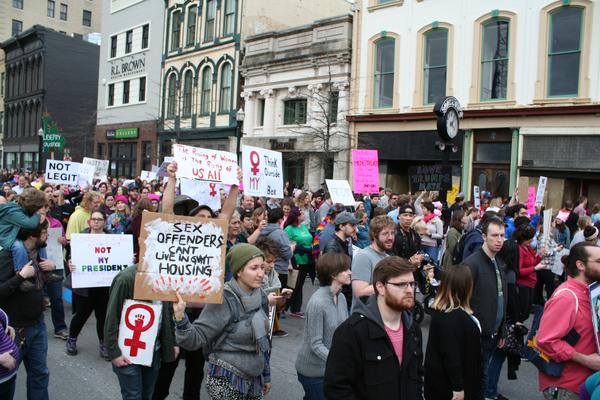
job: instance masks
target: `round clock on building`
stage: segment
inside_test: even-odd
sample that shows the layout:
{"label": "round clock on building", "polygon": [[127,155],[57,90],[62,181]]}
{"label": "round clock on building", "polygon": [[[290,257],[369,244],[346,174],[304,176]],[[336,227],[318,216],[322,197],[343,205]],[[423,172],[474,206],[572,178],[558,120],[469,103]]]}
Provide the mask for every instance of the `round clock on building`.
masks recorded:
{"label": "round clock on building", "polygon": [[444,141],[451,142],[458,135],[459,129],[459,119],[463,117],[463,112],[459,102],[455,97],[451,96],[439,100],[435,105],[433,110],[437,115],[437,132]]}

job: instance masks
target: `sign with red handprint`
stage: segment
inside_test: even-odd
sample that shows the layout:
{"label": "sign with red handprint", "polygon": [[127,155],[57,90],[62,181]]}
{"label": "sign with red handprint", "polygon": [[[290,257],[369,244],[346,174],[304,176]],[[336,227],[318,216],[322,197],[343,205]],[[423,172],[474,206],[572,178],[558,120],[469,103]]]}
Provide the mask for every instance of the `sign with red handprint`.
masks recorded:
{"label": "sign with red handprint", "polygon": [[118,343],[121,353],[134,364],[147,366],[151,366],[154,352],[155,344],[159,327],[160,317],[162,309],[162,303],[155,304],[128,299],[124,303],[121,315],[121,319],[119,328]]}

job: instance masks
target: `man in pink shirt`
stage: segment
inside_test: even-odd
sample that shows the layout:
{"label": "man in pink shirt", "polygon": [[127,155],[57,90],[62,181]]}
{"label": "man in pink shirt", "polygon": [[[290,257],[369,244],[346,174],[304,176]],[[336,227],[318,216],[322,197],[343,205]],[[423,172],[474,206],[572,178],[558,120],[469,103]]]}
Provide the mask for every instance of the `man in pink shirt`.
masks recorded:
{"label": "man in pink shirt", "polygon": [[[557,362],[566,362],[561,376],[557,378],[552,377],[540,372],[539,377],[539,387],[546,399],[578,400],[580,388],[586,378],[594,372],[600,370],[600,357],[597,353],[595,334],[592,318],[588,285],[600,279],[600,247],[586,243],[579,243],[572,248],[569,256],[564,257],[565,270],[569,276],[566,281],[555,290],[554,294],[546,303],[537,336],[537,344],[541,350],[553,360]],[[567,343],[565,337],[574,328],[580,337],[574,346]]]}

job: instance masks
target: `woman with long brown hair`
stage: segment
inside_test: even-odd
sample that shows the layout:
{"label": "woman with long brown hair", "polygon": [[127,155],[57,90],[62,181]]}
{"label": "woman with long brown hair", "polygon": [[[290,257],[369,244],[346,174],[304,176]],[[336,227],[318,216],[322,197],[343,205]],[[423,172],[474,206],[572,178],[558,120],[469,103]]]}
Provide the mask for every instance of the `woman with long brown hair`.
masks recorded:
{"label": "woman with long brown hair", "polygon": [[430,400],[446,399],[459,400],[477,399],[481,394],[482,375],[483,369],[480,342],[481,328],[478,320],[474,317],[470,304],[473,288],[473,281],[470,268],[460,265],[450,267],[445,271],[440,289],[433,304],[433,308],[424,366],[425,370],[425,399]]}

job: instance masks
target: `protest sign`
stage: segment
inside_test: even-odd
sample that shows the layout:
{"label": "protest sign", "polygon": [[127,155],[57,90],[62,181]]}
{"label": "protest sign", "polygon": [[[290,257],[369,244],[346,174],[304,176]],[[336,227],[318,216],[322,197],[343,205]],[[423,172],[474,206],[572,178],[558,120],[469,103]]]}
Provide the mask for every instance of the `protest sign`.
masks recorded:
{"label": "protest sign", "polygon": [[355,150],[352,150],[353,182],[354,193],[363,194],[371,194],[379,192],[379,175],[378,152],[377,150]]}
{"label": "protest sign", "polygon": [[93,179],[99,179],[103,181],[107,180],[108,171],[109,167],[109,160],[103,160],[86,157],[84,157],[82,163],[84,165],[91,165],[95,167],[95,171],[94,174]]}
{"label": "protest sign", "polygon": [[124,356],[134,364],[147,366],[151,366],[155,349],[155,343],[160,325],[162,307],[162,303],[154,304],[146,302],[142,302],[130,299],[126,299],[123,305],[118,334],[118,346]]}
{"label": "protest sign", "polygon": [[56,228],[48,228],[48,236],[46,248],[46,254],[48,259],[54,263],[57,269],[64,269],[63,247],[59,240],[62,235],[62,227],[58,227]]}
{"label": "protest sign", "polygon": [[474,186],[473,189],[473,196],[474,194],[473,201],[474,207],[479,210],[481,206],[480,188],[478,186]]}
{"label": "protest sign", "polygon": [[214,182],[200,181],[192,179],[182,178],[180,179],[181,189],[181,194],[187,195],[194,199],[201,205],[207,205],[214,211],[221,209],[221,196],[220,191],[222,184]]}
{"label": "protest sign", "polygon": [[178,163],[178,177],[225,183],[228,184],[239,184],[237,176],[237,156],[233,153],[208,149],[194,147],[178,144],[173,145],[173,155]]}
{"label": "protest sign", "polygon": [[434,165],[428,166],[416,166],[407,168],[410,181],[411,192],[426,191],[446,191],[452,189],[452,166]]}
{"label": "protest sign", "polygon": [[151,182],[151,181],[156,179],[157,177],[157,176],[156,172],[154,172],[142,170],[140,175],[140,179],[143,181],[147,182]]}
{"label": "protest sign", "polygon": [[326,184],[331,197],[332,203],[340,203],[346,206],[356,206],[356,202],[347,180],[326,180]]}
{"label": "protest sign", "polygon": [[263,196],[277,198],[284,198],[283,189],[282,153],[255,147],[247,146],[243,146],[242,151],[243,185],[245,194],[255,196]]}
{"label": "protest sign", "polygon": [[450,205],[454,203],[459,192],[459,185],[455,184],[453,184],[451,190],[447,192],[446,197],[447,204]]}
{"label": "protest sign", "polygon": [[529,186],[528,189],[528,194],[526,206],[528,215],[532,215],[535,214],[535,206],[536,190],[535,186]]}
{"label": "protest sign", "polygon": [[94,177],[95,169],[95,165],[88,165],[80,164],[78,168],[79,177],[78,181],[78,185],[83,188],[92,185]]}
{"label": "protest sign", "polygon": [[552,214],[553,210],[551,209],[546,209],[548,210],[544,210],[543,215],[543,242],[547,245],[549,238],[551,228]]}
{"label": "protest sign", "polygon": [[591,303],[592,315],[592,319],[594,330],[594,335],[597,347],[598,354],[600,351],[600,340],[599,342],[600,327],[599,323],[600,317],[600,282],[594,282],[589,286],[589,290]]}
{"label": "protest sign", "polygon": [[541,176],[540,176],[539,180],[536,194],[535,199],[535,206],[541,206],[544,202],[544,198],[547,182],[547,177]]}
{"label": "protest sign", "polygon": [[158,177],[168,177],[167,167],[174,159],[174,157],[164,157],[164,161],[163,162],[158,169],[156,173],[157,178]]}
{"label": "protest sign", "polygon": [[221,303],[222,297],[225,265],[226,237],[228,229],[228,222],[224,220],[188,217],[157,213],[144,212],[142,216],[142,228],[140,238],[140,251],[139,264],[135,280],[134,297],[140,300],[152,300],[177,301],[174,291],[178,292],[186,302]]}
{"label": "protest sign", "polygon": [[46,162],[45,183],[60,184],[70,185],[74,186],[78,184],[79,176],[79,169],[80,163],[67,161],[47,160]]}
{"label": "protest sign", "polygon": [[113,278],[122,270],[132,264],[133,260],[133,235],[103,234],[71,234],[71,241],[72,261],[75,266],[75,270],[72,274],[72,288],[106,287],[111,285]]}

